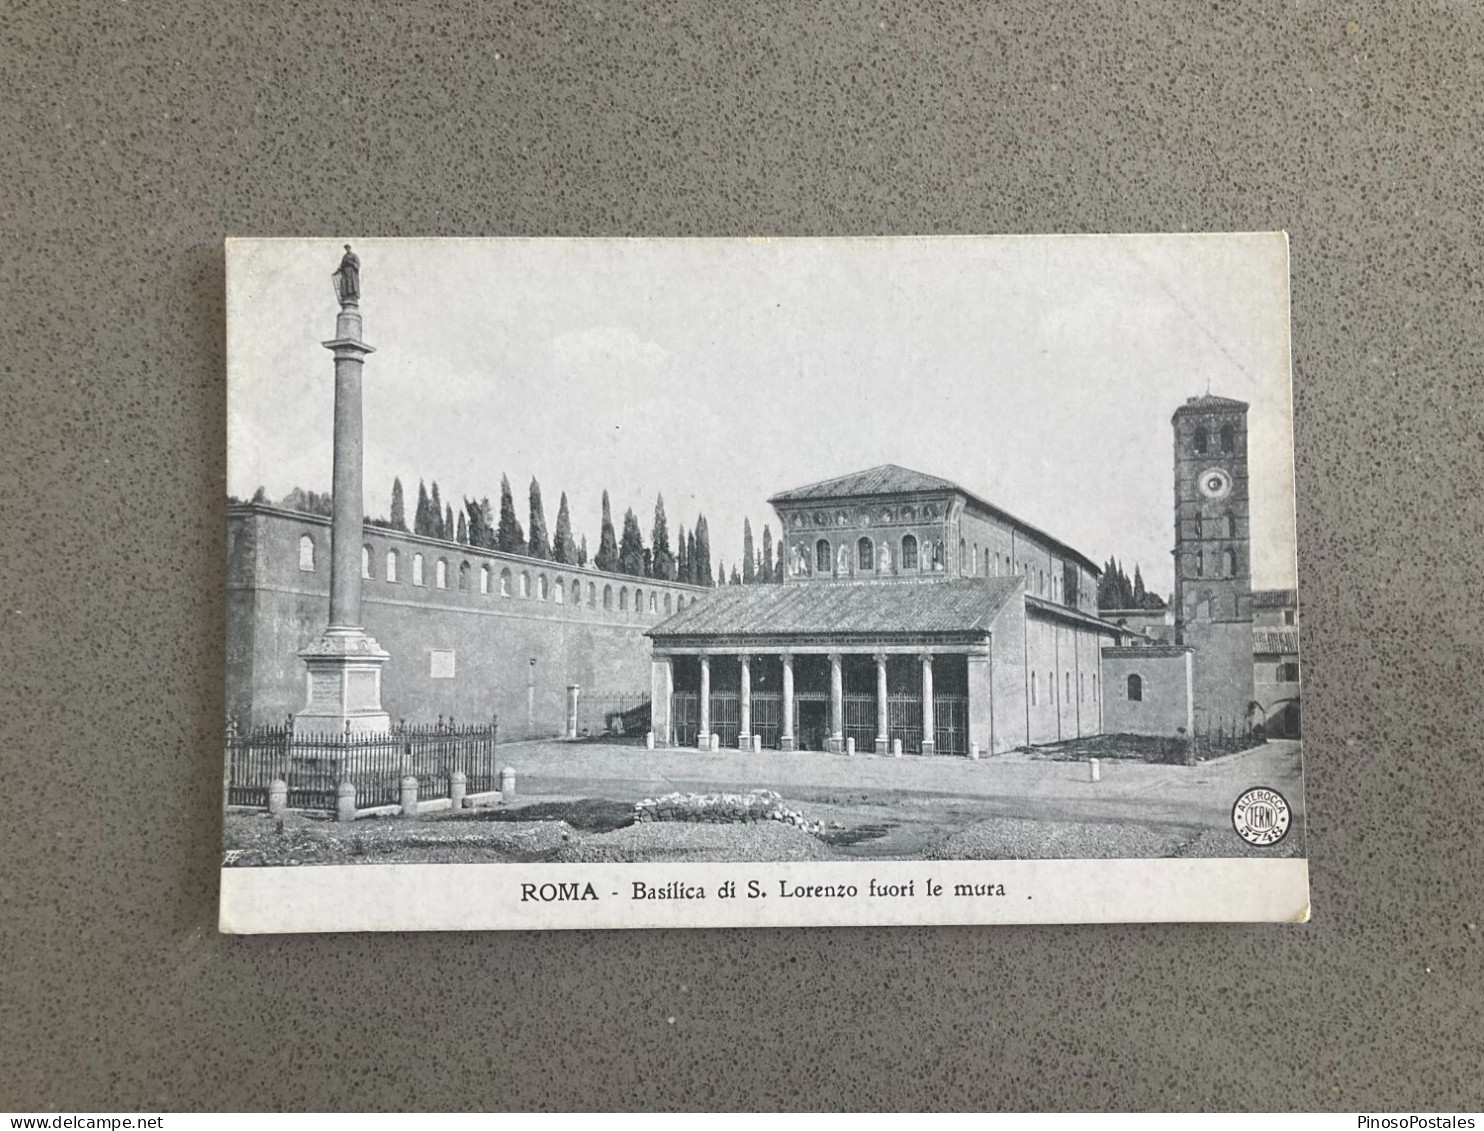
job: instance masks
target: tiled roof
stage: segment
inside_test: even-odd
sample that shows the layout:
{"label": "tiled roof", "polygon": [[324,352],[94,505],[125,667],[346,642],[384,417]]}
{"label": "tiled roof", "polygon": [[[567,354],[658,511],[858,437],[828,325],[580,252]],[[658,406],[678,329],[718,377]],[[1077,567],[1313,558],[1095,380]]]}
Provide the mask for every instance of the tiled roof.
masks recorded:
{"label": "tiled roof", "polygon": [[1299,650],[1299,635],[1297,629],[1254,629],[1254,653],[1269,654],[1297,654]]}
{"label": "tiled roof", "polygon": [[956,484],[948,480],[891,464],[887,464],[778,493],[769,502],[801,501],[815,499],[910,493],[928,491],[960,490]]}
{"label": "tiled roof", "polygon": [[1297,594],[1295,589],[1280,589],[1254,590],[1251,595],[1253,608],[1297,608]]}
{"label": "tiled roof", "polygon": [[1245,410],[1250,406],[1245,402],[1208,393],[1200,396],[1187,398],[1186,402],[1175,410],[1176,415],[1189,411],[1200,411],[1212,409],[1222,409],[1239,408]]}
{"label": "tiled roof", "polygon": [[1022,585],[1023,577],[1009,577],[913,582],[797,582],[720,588],[652,628],[647,635],[657,638],[722,635],[835,634],[907,634],[989,631],[994,619]]}

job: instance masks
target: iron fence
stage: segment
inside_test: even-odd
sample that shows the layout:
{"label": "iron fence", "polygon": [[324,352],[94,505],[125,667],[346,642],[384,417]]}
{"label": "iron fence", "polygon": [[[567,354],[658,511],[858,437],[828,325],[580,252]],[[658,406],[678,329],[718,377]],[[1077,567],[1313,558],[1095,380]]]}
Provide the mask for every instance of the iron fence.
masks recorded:
{"label": "iron fence", "polygon": [[740,694],[735,692],[711,692],[710,697],[710,732],[718,735],[721,748],[735,748],[739,737],[740,719]]}
{"label": "iron fence", "polygon": [[342,782],[354,783],[359,809],[398,803],[401,779],[408,775],[418,778],[420,801],[450,797],[450,775],[457,770],[465,773],[468,793],[490,792],[498,788],[497,721],[463,726],[450,719],[424,725],[399,724],[389,732],[336,734],[296,733],[291,717],[282,724],[241,729],[229,724],[226,744],[227,802],[234,805],[266,806],[269,784],[277,779],[286,782],[289,808],[335,810],[337,789]]}
{"label": "iron fence", "polygon": [[577,734],[585,736],[606,734],[617,735],[643,735],[651,728],[651,705],[649,691],[609,692],[584,690],[579,693],[577,701]]}
{"label": "iron fence", "polygon": [[893,694],[888,696],[888,738],[893,741],[900,739],[905,753],[920,753],[922,737],[922,701],[920,696],[905,694]]}
{"label": "iron fence", "polygon": [[969,751],[968,734],[968,696],[952,694],[935,694],[934,699],[934,710],[935,754],[967,755]]}
{"label": "iron fence", "polygon": [[698,739],[699,717],[699,694],[692,692],[675,692],[672,697],[672,743],[678,746],[696,746]]}
{"label": "iron fence", "polygon": [[753,695],[751,701],[752,723],[753,734],[759,735],[763,749],[778,749],[781,745],[782,695],[777,693],[759,693]]}
{"label": "iron fence", "polygon": [[875,695],[847,694],[842,697],[843,723],[843,737],[847,740],[854,738],[857,752],[873,751],[876,734],[877,714]]}

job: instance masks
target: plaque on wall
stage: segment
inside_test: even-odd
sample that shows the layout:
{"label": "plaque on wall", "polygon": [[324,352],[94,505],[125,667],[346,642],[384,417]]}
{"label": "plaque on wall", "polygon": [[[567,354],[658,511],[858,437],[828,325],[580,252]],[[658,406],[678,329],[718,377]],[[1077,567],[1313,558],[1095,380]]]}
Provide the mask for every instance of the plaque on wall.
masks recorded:
{"label": "plaque on wall", "polygon": [[[229,607],[228,701],[246,706],[228,728],[221,926],[226,932],[1304,920],[1308,914],[1293,478],[1287,240],[1282,234],[737,240],[234,240],[227,243],[229,575],[254,591]],[[309,691],[314,727],[284,727],[285,712],[304,711]]]}

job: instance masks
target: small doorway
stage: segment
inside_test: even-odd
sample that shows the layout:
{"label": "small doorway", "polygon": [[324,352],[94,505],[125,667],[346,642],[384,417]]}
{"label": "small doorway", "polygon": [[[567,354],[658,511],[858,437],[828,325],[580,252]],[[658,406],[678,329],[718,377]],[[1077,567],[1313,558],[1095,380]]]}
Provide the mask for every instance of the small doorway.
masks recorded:
{"label": "small doorway", "polygon": [[826,750],[829,736],[829,702],[827,698],[800,695],[796,699],[796,743],[799,750],[821,751]]}

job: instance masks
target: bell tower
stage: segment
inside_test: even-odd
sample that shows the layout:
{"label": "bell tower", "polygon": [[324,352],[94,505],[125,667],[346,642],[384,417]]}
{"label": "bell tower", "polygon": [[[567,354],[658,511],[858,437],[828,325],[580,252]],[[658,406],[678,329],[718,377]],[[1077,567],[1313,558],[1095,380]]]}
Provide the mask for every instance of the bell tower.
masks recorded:
{"label": "bell tower", "polygon": [[1175,512],[1175,641],[1193,647],[1195,722],[1200,731],[1245,730],[1253,694],[1250,527],[1249,523],[1247,403],[1209,394],[1188,399],[1173,415]]}

